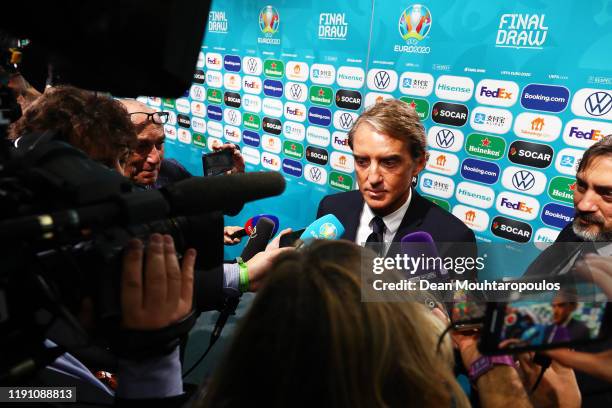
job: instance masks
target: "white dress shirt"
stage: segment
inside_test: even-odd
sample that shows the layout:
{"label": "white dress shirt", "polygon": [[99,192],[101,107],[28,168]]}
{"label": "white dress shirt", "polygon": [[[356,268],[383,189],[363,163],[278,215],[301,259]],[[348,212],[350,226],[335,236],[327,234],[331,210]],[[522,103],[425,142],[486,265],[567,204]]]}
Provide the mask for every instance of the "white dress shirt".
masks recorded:
{"label": "white dress shirt", "polygon": [[[383,236],[383,242],[392,242],[393,238],[397,232],[411,201],[412,195],[412,188],[406,201],[402,206],[392,213],[381,218],[385,225],[385,230]],[[372,223],[373,218],[376,216],[369,206],[364,202],[356,235],[355,243],[363,247],[369,235],[373,232]]]}

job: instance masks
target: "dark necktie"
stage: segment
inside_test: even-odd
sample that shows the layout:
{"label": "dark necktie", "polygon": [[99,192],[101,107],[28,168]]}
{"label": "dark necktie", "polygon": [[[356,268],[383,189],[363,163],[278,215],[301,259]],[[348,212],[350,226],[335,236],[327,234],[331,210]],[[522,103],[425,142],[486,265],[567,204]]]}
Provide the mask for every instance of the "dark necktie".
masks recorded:
{"label": "dark necktie", "polygon": [[373,231],[367,238],[365,247],[373,250],[379,255],[381,255],[382,249],[383,238],[383,234],[385,230],[385,226],[384,222],[381,217],[375,216],[371,221]]}

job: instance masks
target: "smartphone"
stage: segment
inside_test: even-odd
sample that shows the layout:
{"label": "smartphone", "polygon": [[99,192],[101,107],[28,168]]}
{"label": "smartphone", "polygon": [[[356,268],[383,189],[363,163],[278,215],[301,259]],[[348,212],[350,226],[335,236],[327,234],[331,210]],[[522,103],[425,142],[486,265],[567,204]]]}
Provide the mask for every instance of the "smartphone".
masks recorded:
{"label": "smartphone", "polygon": [[280,237],[279,246],[281,248],[286,247],[290,247],[294,246],[295,243],[303,233],[306,229],[300,229],[302,230],[293,231],[289,233],[285,234]]}
{"label": "smartphone", "polygon": [[453,300],[449,308],[450,311],[449,315],[453,326],[453,330],[461,332],[475,332],[480,330],[484,322],[486,307],[485,303],[480,298],[477,293],[470,292],[460,289],[453,293]]}
{"label": "smartphone", "polygon": [[588,296],[577,296],[584,285],[578,284],[570,291],[562,289],[536,294],[525,295],[519,292],[513,292],[509,301],[488,303],[479,348],[483,354],[504,354],[564,347],[573,347],[595,342],[609,338],[612,334],[612,303],[608,303],[605,295],[590,292]]}
{"label": "smartphone", "polygon": [[216,152],[205,154],[202,157],[203,170],[203,174],[205,177],[210,176],[214,176],[218,175],[223,174],[232,169],[234,165],[233,158],[233,154],[231,150],[221,150]]}

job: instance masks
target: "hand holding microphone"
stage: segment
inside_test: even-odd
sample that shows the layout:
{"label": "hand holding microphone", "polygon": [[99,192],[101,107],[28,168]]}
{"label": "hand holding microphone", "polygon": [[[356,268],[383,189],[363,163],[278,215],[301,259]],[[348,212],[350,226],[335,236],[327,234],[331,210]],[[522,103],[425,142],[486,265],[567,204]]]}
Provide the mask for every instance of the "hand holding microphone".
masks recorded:
{"label": "hand holding microphone", "polygon": [[256,225],[260,218],[266,218],[273,222],[274,224],[272,235],[276,234],[280,225],[279,218],[273,215],[269,214],[260,214],[255,216],[248,219],[243,228],[237,227],[227,227],[230,228],[238,228],[233,230],[229,236],[230,239],[241,238],[245,236],[251,236],[253,233]]}

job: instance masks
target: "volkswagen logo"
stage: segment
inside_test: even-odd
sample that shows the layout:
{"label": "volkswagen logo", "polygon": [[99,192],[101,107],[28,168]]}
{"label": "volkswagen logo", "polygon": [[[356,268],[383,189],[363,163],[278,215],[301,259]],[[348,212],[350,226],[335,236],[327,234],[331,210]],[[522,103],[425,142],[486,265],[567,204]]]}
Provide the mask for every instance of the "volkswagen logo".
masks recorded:
{"label": "volkswagen logo", "polygon": [[447,129],[442,129],[436,133],[436,142],[439,147],[444,148],[449,148],[454,143],[455,137],[453,132]]}
{"label": "volkswagen logo", "polygon": [[249,73],[254,73],[256,72],[258,67],[258,63],[256,59],[254,58],[248,58],[247,61],[247,68]]}
{"label": "volkswagen logo", "polygon": [[301,98],[302,94],[302,88],[297,84],[293,84],[290,89],[290,93],[293,99],[298,100]]}
{"label": "volkswagen logo", "polygon": [[387,88],[390,82],[390,75],[385,71],[380,71],[375,74],[374,79],[374,83],[376,87],[377,88],[382,90],[383,89]]}
{"label": "volkswagen logo", "polygon": [[311,177],[313,181],[318,182],[321,178],[322,173],[320,169],[316,167],[311,167],[309,172]]}
{"label": "volkswagen logo", "polygon": [[235,123],[237,120],[237,115],[236,111],[232,110],[228,112],[228,118],[231,123]]}
{"label": "volkswagen logo", "polygon": [[520,170],[515,173],[512,178],[512,183],[515,188],[521,191],[525,191],[530,189],[534,186],[535,182],[535,176],[531,172],[524,170]]}
{"label": "volkswagen logo", "polygon": [[612,95],[606,92],[600,91],[592,94],[586,99],[585,104],[585,108],[588,113],[593,116],[602,116],[608,113],[612,108]]}
{"label": "volkswagen logo", "polygon": [[342,113],[340,116],[339,121],[340,119],[340,125],[341,125],[343,129],[350,129],[353,123],[353,118],[350,114],[346,113]]}

